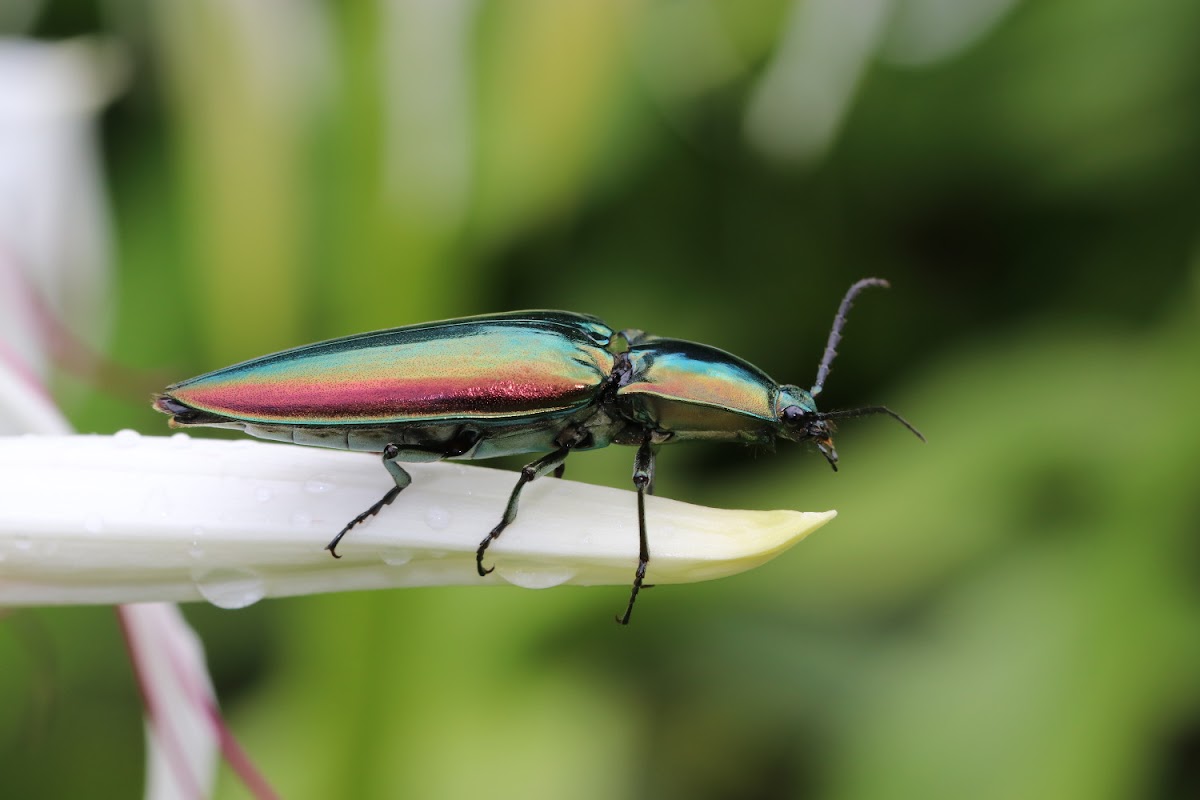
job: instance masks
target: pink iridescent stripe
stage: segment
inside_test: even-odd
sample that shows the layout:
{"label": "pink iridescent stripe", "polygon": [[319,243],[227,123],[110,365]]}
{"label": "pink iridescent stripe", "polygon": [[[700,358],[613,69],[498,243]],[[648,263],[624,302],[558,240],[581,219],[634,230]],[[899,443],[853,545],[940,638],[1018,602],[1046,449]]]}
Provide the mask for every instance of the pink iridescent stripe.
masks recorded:
{"label": "pink iridescent stripe", "polygon": [[451,416],[456,415],[507,416],[534,411],[551,411],[576,405],[588,400],[593,387],[584,383],[560,384],[529,379],[495,380],[482,384],[477,380],[440,378],[423,380],[396,378],[349,382],[300,380],[263,382],[219,383],[183,388],[170,394],[191,406],[216,413],[267,420],[303,419],[362,420]]}
{"label": "pink iridescent stripe", "polygon": [[369,423],[435,420],[463,416],[477,418],[506,417],[562,411],[588,403],[611,369],[612,356],[600,348],[583,346],[551,334],[507,332],[439,342],[424,342],[314,354],[252,362],[188,381],[167,391],[171,397],[200,410],[251,421],[306,424],[337,423]]}

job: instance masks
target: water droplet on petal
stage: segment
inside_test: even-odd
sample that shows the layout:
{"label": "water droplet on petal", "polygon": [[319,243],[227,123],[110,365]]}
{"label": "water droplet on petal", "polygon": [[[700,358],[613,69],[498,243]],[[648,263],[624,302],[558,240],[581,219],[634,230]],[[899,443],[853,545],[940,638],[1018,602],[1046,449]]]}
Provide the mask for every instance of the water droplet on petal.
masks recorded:
{"label": "water droplet on petal", "polygon": [[324,494],[334,489],[336,485],[333,479],[327,475],[317,475],[305,482],[304,487],[306,492],[314,494]]}
{"label": "water droplet on petal", "polygon": [[398,550],[387,553],[383,557],[384,563],[390,566],[402,566],[410,562],[414,555],[408,551]]}
{"label": "water droplet on petal", "polygon": [[205,552],[201,543],[204,535],[204,529],[200,527],[195,527],[192,531],[193,538],[187,554],[193,559],[198,560],[204,558]]}
{"label": "water droplet on petal", "polygon": [[425,520],[427,525],[434,530],[444,530],[450,525],[451,519],[451,515],[448,510],[439,506],[430,506],[425,513]]}
{"label": "water droplet on petal", "polygon": [[213,605],[225,609],[238,609],[252,605],[264,597],[266,589],[264,580],[253,569],[224,567],[201,572],[193,576],[193,580],[200,594]]}
{"label": "water droplet on petal", "polygon": [[154,486],[147,492],[142,510],[145,515],[149,517],[156,517],[165,519],[170,516],[170,505],[166,490],[160,486]]}
{"label": "water droplet on petal", "polygon": [[123,429],[113,434],[113,440],[116,445],[122,448],[130,448],[137,444],[141,437],[139,432],[129,429]]}
{"label": "water droplet on petal", "polygon": [[191,438],[190,435],[184,432],[178,432],[173,434],[169,438],[172,445],[173,446],[180,449],[190,446],[191,442]]}
{"label": "water droplet on petal", "polygon": [[270,489],[264,486],[261,486],[255,489],[255,498],[260,502],[266,502],[270,500],[272,496],[272,493]]}
{"label": "water droplet on petal", "polygon": [[499,577],[512,585],[528,589],[544,589],[560,585],[571,579],[575,573],[573,568],[551,565],[535,567],[527,567],[515,568],[498,565],[496,571]]}
{"label": "water droplet on petal", "polygon": [[291,514],[290,521],[293,526],[299,528],[307,528],[311,526],[312,522],[311,515],[305,512],[298,511]]}

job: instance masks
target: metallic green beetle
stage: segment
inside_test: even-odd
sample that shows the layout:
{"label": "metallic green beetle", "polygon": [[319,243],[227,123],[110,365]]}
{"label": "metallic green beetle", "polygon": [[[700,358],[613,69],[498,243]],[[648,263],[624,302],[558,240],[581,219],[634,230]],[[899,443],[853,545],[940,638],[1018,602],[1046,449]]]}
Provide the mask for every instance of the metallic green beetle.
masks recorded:
{"label": "metallic green beetle", "polygon": [[627,608],[618,621],[627,624],[650,558],[643,498],[652,492],[656,446],[691,439],[770,445],[778,438],[813,442],[836,471],[830,420],[881,413],[894,417],[920,438],[920,432],[882,405],[819,413],[814,399],[823,388],[852,301],[865,287],[889,285],[874,277],[853,284],[836,314],[814,386],[809,390],[780,384],[744,360],[704,344],[650,336],[635,330],[616,332],[595,317],[559,311],[525,311],[441,321],[352,336],[279,352],[175,384],[155,398],[154,408],[170,415],[172,427],[203,425],[239,429],[259,438],[309,445],[379,453],[396,486],[337,533],[326,547],[333,555],[345,533],[392,502],[412,480],[400,462],[471,459],[550,451],[524,467],[499,523],[481,540],[475,561],[481,577],[492,570],[483,566],[485,549],[515,520],[521,490],[531,481],[549,473],[562,476],[568,453],[616,444],[637,446],[632,479],[637,490],[640,555]]}

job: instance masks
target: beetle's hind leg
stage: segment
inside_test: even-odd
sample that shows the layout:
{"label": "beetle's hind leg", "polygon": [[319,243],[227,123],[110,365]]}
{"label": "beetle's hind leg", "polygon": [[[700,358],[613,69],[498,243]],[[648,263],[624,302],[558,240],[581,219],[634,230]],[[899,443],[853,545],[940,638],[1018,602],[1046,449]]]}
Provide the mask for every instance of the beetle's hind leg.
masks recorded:
{"label": "beetle's hind leg", "polygon": [[623,616],[617,618],[617,622],[622,625],[628,625],[637,595],[643,587],[648,562],[650,558],[645,511],[645,496],[653,493],[655,465],[655,452],[651,443],[651,438],[648,434],[640,446],[636,455],[633,474],[633,481],[638,493],[639,557],[639,561],[635,574],[627,607]]}
{"label": "beetle's hind leg", "polygon": [[538,459],[523,468],[519,479],[512,492],[501,520],[481,542],[478,548],[476,558],[478,574],[482,577],[492,572],[494,567],[485,568],[482,563],[485,552],[489,546],[516,518],[520,495],[525,485],[537,478],[552,472],[559,478],[565,469],[565,460],[570,451],[570,446],[563,446],[557,450]]}
{"label": "beetle's hind leg", "polygon": [[[382,462],[396,484],[382,498],[354,518],[340,530],[337,534],[325,547],[334,558],[340,558],[336,551],[337,546],[345,535],[353,528],[367,519],[377,514],[386,506],[392,503],[403,489],[408,487],[412,481],[411,475],[397,463],[396,459],[405,453],[396,444],[388,444],[382,452]],[[428,459],[428,454],[424,454]]]}

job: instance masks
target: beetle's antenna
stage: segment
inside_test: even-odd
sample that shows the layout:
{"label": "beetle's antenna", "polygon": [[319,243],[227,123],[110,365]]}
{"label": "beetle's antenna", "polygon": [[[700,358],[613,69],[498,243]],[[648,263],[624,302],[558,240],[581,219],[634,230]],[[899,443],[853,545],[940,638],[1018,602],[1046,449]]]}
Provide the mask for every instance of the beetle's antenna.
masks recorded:
{"label": "beetle's antenna", "polygon": [[809,393],[814,397],[820,393],[828,376],[832,362],[837,353],[837,347],[841,340],[843,328],[846,322],[847,316],[854,300],[862,290],[869,287],[876,286],[890,289],[890,285],[886,280],[877,278],[866,278],[856,282],[851,286],[842,300],[834,319],[817,375],[816,380]]}
{"label": "beetle's antenna", "polygon": [[923,442],[927,441],[925,437],[911,424],[897,413],[884,406],[869,406],[857,408],[831,411],[817,414],[817,418],[821,420],[851,418],[879,414],[888,415],[903,425]]}

